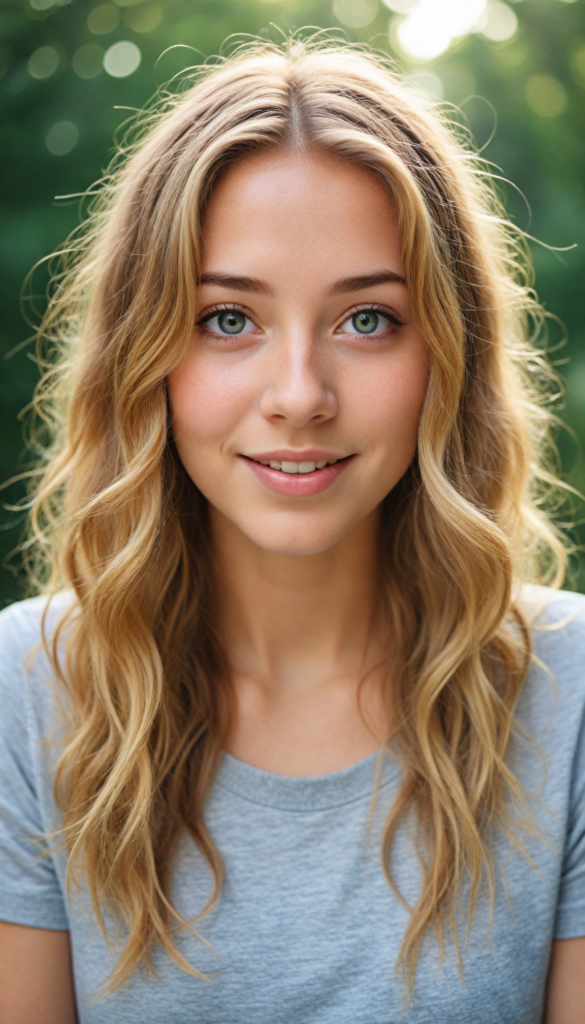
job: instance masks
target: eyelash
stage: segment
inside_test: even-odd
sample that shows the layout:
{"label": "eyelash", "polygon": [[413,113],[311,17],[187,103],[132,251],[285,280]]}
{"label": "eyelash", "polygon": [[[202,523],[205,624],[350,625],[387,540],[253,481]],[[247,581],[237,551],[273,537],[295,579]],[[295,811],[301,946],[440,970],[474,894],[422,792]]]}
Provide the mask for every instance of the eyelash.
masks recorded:
{"label": "eyelash", "polygon": [[228,303],[221,303],[211,307],[202,315],[196,320],[196,326],[202,326],[215,316],[222,312],[233,311],[238,312],[252,320],[252,318],[246,309],[238,304]]}
{"label": "eyelash", "polygon": [[405,322],[394,312],[387,307],[375,304],[363,304],[363,303],[353,307],[345,313],[341,323],[352,317],[362,311],[368,311],[377,313],[383,316],[395,326],[400,327],[405,326]]}
{"label": "eyelash", "polygon": [[[386,318],[393,325],[397,327],[405,326],[405,322],[395,313],[390,310],[386,307],[375,304],[361,304],[353,307],[345,313],[341,322],[342,324],[348,319],[360,312],[365,310],[378,313]],[[252,318],[244,307],[237,304],[229,303],[222,303],[213,306],[197,319],[196,326],[203,326],[210,320],[219,313],[227,311],[237,311],[252,321]],[[213,332],[209,332],[214,337],[234,339],[242,335],[220,335]],[[386,334],[386,330],[380,334]],[[373,337],[380,337],[380,335],[376,335]],[[355,336],[363,336],[356,334]],[[365,335],[362,337],[369,337]]]}

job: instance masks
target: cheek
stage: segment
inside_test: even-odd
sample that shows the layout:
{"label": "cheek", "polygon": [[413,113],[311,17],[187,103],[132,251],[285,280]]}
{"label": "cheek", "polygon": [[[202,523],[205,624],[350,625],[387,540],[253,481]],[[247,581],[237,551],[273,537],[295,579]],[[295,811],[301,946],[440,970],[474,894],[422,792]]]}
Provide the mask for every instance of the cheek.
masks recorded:
{"label": "cheek", "polygon": [[371,441],[394,449],[401,448],[407,449],[412,457],[418,431],[418,424],[426,390],[428,375],[428,360],[425,346],[410,354],[407,358],[389,361],[378,366],[374,373],[370,372],[359,380],[354,377],[351,384],[351,392],[356,412],[360,413],[364,427]]}
{"label": "cheek", "polygon": [[[236,423],[241,420],[248,403],[248,396],[240,381],[218,371],[211,363],[204,360],[188,359],[169,375],[168,386],[175,442],[182,457],[187,446],[205,447],[207,443],[216,442],[228,435]],[[196,458],[196,449],[192,449],[192,456]]]}

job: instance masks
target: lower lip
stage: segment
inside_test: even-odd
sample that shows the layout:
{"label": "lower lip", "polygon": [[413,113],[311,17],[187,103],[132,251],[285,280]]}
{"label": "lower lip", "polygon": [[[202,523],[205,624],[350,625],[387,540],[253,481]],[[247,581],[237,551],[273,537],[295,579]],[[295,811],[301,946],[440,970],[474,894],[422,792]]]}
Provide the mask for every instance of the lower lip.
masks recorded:
{"label": "lower lip", "polygon": [[308,497],[321,493],[331,486],[341,475],[354,456],[350,456],[322,469],[302,474],[288,474],[281,471],[272,469],[246,457],[241,457],[252,470],[264,485],[274,492],[280,495],[295,497]]}

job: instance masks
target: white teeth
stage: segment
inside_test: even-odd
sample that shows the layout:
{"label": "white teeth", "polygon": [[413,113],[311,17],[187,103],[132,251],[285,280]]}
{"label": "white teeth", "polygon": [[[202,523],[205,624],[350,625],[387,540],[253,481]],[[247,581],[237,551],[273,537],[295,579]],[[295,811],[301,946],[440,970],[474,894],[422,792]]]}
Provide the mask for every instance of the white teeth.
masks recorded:
{"label": "white teeth", "polygon": [[273,460],[271,461],[255,460],[261,464],[288,474],[306,474],[323,469],[328,465],[334,465],[338,460],[334,459],[332,460],[308,461],[304,462],[281,461]]}

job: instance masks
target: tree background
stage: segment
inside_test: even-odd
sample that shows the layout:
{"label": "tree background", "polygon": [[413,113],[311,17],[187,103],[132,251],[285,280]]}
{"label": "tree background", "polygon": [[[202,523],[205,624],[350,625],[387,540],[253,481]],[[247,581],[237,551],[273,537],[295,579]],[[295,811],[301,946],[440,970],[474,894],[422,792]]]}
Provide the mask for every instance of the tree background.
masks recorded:
{"label": "tree background", "polygon": [[[511,219],[544,245],[531,242],[538,293],[545,306],[563,321],[550,329],[554,357],[567,384],[563,418],[569,428],[558,436],[565,480],[584,491],[585,469],[580,447],[585,447],[585,334],[582,285],[585,269],[583,179],[583,141],[585,121],[585,0],[490,0],[482,21],[434,57],[415,56],[400,45],[400,26],[418,0],[274,0],[56,0],[0,0],[0,100],[2,128],[0,266],[0,481],[10,478],[22,464],[23,428],[17,416],[30,400],[38,374],[31,345],[24,344],[31,332],[22,315],[20,293],[27,271],[59,245],[80,220],[80,200],[54,198],[84,192],[99,177],[111,157],[130,108],[141,108],[159,87],[186,68],[218,53],[226,37],[235,34],[272,34],[310,26],[342,29],[351,40],[367,41],[391,54],[419,87],[448,102],[460,105],[478,144],[506,182],[500,184]],[[0,606],[23,595],[18,560],[6,561],[22,536],[23,518],[6,509],[0,517]],[[585,557],[578,555],[569,585],[585,591]],[[574,538],[585,543],[583,506],[576,500]],[[34,289],[41,305],[48,278],[46,265],[35,274]],[[3,491],[6,502],[23,494],[21,484]],[[434,0],[454,8],[475,0]]]}

